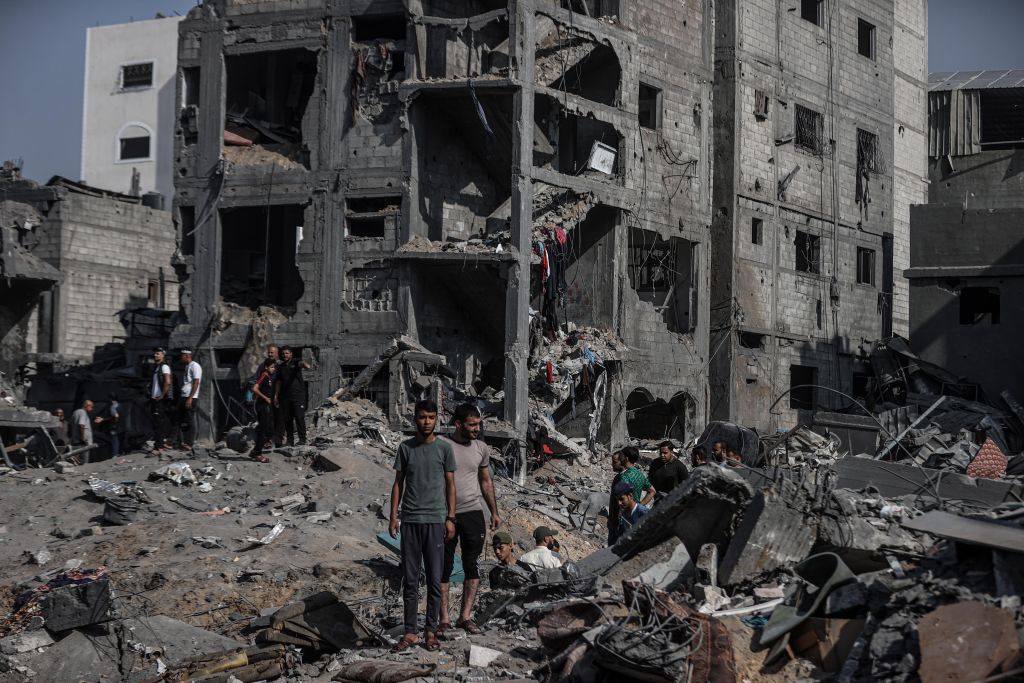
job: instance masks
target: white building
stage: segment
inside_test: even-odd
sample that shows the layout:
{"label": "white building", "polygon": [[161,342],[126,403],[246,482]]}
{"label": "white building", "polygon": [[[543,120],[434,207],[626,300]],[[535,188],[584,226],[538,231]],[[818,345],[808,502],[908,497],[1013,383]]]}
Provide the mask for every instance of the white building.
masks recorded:
{"label": "white building", "polygon": [[92,186],[123,193],[131,193],[133,173],[138,172],[140,193],[155,191],[165,195],[168,203],[173,195],[173,139],[176,113],[175,86],[179,16],[90,28],[87,31],[84,81],[81,180]]}

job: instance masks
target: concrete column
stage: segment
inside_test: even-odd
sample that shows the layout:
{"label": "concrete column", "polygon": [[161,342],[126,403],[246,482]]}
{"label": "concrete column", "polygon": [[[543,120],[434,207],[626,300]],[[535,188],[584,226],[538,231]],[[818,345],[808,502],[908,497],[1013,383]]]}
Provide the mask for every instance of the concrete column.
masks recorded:
{"label": "concrete column", "polygon": [[513,78],[518,86],[513,98],[513,165],[511,201],[511,242],[517,258],[508,271],[505,332],[505,419],[518,433],[525,434],[528,421],[528,385],[530,260],[532,228],[532,172],[534,125],[535,14],[533,0],[514,0],[510,5],[510,56]]}

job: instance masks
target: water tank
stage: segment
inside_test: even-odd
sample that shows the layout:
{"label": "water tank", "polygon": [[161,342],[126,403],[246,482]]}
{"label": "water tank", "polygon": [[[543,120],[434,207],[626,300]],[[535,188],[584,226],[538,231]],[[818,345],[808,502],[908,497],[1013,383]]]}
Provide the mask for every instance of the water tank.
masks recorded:
{"label": "water tank", "polygon": [[142,199],[142,204],[147,207],[156,210],[164,210],[165,200],[164,195],[158,192],[152,191],[143,194]]}

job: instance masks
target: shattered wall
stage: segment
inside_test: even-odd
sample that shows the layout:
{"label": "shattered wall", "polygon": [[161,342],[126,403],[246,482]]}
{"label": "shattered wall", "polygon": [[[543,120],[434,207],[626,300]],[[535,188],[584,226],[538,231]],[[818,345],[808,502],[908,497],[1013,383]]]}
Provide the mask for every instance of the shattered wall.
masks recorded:
{"label": "shattered wall", "polygon": [[[592,326],[623,339],[633,348],[612,391],[604,426],[626,435],[626,396],[639,386],[664,403],[686,404],[690,421],[704,412],[708,297],[694,294],[706,289],[709,267],[711,16],[705,2],[680,9],[662,1],[598,19],[546,2],[368,2],[357,12],[320,2],[217,1],[195,8],[180,25],[176,204],[186,324],[178,327],[176,342],[198,345],[210,376],[220,382],[240,381],[235,363],[218,364],[218,349],[243,349],[249,331],[244,324],[212,325],[219,300],[273,303],[288,319],[273,332],[274,342],[309,348],[316,362],[310,390],[313,403],[338,388],[403,332],[446,358],[462,387],[504,389],[504,420],[525,429],[528,307],[544,310],[537,242],[562,230],[566,236],[565,289],[557,296],[558,323]],[[280,228],[297,236],[294,257],[302,293],[290,306],[265,295],[260,258],[268,249],[244,245],[246,230],[256,243],[274,233],[285,206],[302,206],[302,218]],[[639,296],[630,283],[626,257],[636,230],[674,244],[672,275]],[[312,65],[266,76],[275,88],[234,76],[232,65],[270,52],[295,56],[300,49]],[[229,212],[248,212],[250,227],[227,225]],[[212,421],[222,410],[209,392],[203,410]],[[282,241],[273,252],[278,261],[292,258]]]}
{"label": "shattered wall", "polygon": [[[867,344],[891,329],[894,147],[894,11],[891,3],[860,0],[837,3],[806,3],[793,9],[762,0],[734,0],[716,5],[716,54],[715,111],[714,262],[712,266],[712,349],[718,350],[711,364],[712,415],[769,430],[799,420],[797,402],[782,401],[774,416],[763,409],[802,377],[842,391],[851,390],[853,369],[865,356]],[[808,408],[838,406],[846,401],[819,391]],[[871,27],[870,56],[864,53],[860,32],[865,24]]]}

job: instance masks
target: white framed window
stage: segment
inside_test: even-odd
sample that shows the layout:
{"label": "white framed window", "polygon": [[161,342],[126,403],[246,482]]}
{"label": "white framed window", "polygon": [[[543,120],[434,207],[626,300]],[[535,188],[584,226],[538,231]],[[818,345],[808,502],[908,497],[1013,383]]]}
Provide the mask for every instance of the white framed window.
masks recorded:
{"label": "white framed window", "polygon": [[148,61],[120,65],[120,86],[121,90],[133,90],[149,88],[153,86],[154,66],[154,61]]}
{"label": "white framed window", "polygon": [[150,127],[140,122],[130,122],[121,127],[117,135],[115,153],[115,163],[134,163],[153,160],[153,153],[154,137]]}

